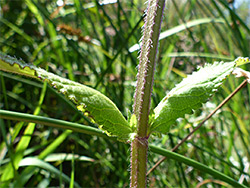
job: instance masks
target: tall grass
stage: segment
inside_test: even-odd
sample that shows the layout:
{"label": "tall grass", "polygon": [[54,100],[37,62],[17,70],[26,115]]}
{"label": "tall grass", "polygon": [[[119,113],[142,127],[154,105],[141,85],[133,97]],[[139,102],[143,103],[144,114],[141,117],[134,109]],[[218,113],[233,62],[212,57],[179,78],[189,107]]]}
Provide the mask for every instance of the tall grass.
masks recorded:
{"label": "tall grass", "polygon": [[[10,55],[16,56],[64,77],[66,77],[97,89],[113,100],[125,116],[129,116],[132,110],[138,51],[130,48],[138,43],[141,36],[145,6],[143,1],[118,1],[114,3],[100,4],[96,1],[83,1],[75,0],[71,2],[66,1],[62,6],[58,6],[56,1],[7,1],[0,1],[0,50]],[[49,128],[42,125],[12,121],[0,119],[1,130],[0,141],[0,171],[1,179],[6,173],[6,167],[11,168],[15,166],[14,176],[4,183],[26,187],[45,186],[118,187],[127,187],[129,182],[129,146],[105,138],[72,132],[54,128]],[[238,56],[250,56],[250,25],[250,16],[245,13],[250,10],[246,1],[239,5],[229,4],[225,0],[193,1],[170,0],[166,2],[165,16],[162,25],[162,38],[160,42],[158,63],[156,68],[155,83],[153,90],[152,108],[156,105],[175,84],[205,62],[222,61],[229,61],[234,59]],[[239,93],[203,126],[196,132],[194,136],[179,148],[177,152],[225,174],[250,186],[249,173],[250,149],[250,132],[249,101],[250,88],[248,85]],[[65,120],[95,127],[96,125],[91,122],[61,95],[58,94],[48,86],[28,79],[1,72],[0,108],[7,110],[33,114]],[[149,174],[150,187],[191,187],[198,186],[227,187],[228,185],[201,171],[174,160],[165,160],[156,170]],[[232,75],[215,95],[212,100],[192,115],[187,115],[185,119],[180,119],[173,127],[169,135],[155,136],[151,141],[152,145],[160,146],[167,149],[171,149],[201,121],[228,95],[241,83],[242,79],[236,79]],[[149,169],[162,157],[151,150],[148,157]],[[24,159],[31,156],[38,156],[40,162],[28,163]],[[59,158],[61,153],[66,154],[72,158]],[[56,158],[48,160],[51,154],[56,154]],[[245,65],[244,69],[249,70],[249,65]]]}

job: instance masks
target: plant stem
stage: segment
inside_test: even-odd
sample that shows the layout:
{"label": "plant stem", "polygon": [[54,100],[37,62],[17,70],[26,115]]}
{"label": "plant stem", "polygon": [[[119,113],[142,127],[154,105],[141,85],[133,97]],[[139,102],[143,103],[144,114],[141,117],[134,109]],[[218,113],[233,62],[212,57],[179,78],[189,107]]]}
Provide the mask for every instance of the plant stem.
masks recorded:
{"label": "plant stem", "polygon": [[137,76],[137,85],[134,100],[134,114],[136,115],[137,123],[137,134],[131,144],[131,168],[130,187],[146,187],[146,170],[148,143],[148,136],[147,132],[148,124],[148,119],[149,113],[154,72],[156,62],[156,58],[158,47],[159,35],[161,26],[161,22],[164,8],[165,4],[165,0],[149,0],[147,9],[145,22],[142,40],[141,52],[139,58],[139,68]]}
{"label": "plant stem", "polygon": [[[90,135],[95,135],[99,137],[103,137],[107,139],[113,139],[113,137],[109,137],[99,129],[90,127],[75,123],[49,118],[22,113],[17,112],[13,112],[4,110],[0,110],[0,118],[5,119],[20,121],[31,122],[37,123],[52,127],[58,128],[69,129],[71,128],[73,131]],[[193,167],[198,170],[202,171],[200,172],[205,172],[210,175],[219,180],[221,180],[227,183],[236,187],[247,187],[242,184],[238,183],[237,181],[214,169],[212,169],[198,162],[181,155],[168,150],[163,149],[152,145],[149,145],[150,151],[157,154],[162,155],[168,158],[169,159],[175,160],[182,163]],[[41,153],[38,158],[40,159],[44,158],[45,155],[47,155],[45,150]],[[28,170],[27,174],[31,169],[29,168],[25,170],[25,174]],[[230,167],[232,167],[240,172],[242,172],[241,171],[233,166]],[[242,174],[249,176],[248,174],[243,172]],[[20,186],[20,183],[16,183],[16,184]],[[51,150],[50,150],[46,152],[51,152]],[[89,128],[91,129],[86,129]]]}

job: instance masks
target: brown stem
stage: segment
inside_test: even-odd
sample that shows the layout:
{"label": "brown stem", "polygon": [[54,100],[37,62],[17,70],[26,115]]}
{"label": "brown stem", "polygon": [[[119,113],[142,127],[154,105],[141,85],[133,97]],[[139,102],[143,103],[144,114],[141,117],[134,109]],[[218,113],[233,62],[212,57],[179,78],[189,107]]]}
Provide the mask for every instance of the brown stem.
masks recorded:
{"label": "brown stem", "polygon": [[139,62],[137,78],[137,84],[134,99],[134,104],[133,111],[136,117],[137,121],[137,129],[135,138],[131,141],[131,160],[130,187],[137,188],[146,187],[147,183],[146,179],[147,165],[148,138],[148,118],[149,114],[151,97],[154,74],[154,70],[155,68],[159,37],[163,12],[165,4],[165,0],[149,0],[147,9],[142,41],[141,52],[139,58]]}

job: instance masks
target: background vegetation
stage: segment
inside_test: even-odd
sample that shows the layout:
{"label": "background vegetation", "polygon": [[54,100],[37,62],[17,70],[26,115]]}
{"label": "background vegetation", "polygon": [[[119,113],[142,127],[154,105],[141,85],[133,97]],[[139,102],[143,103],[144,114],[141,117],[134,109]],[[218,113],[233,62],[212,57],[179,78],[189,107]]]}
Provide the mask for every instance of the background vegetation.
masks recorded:
{"label": "background vegetation", "polygon": [[[69,0],[62,1],[32,0],[15,1],[1,0],[0,5],[0,50],[7,54],[21,58],[25,61],[35,64],[61,76],[66,77],[97,89],[114,101],[126,117],[131,113],[132,109],[135,84],[138,51],[131,47],[139,42],[143,22],[143,17],[146,6],[143,1],[104,1],[100,4],[93,0],[89,1]],[[19,157],[38,156],[47,156],[44,160],[50,167],[44,170],[44,164],[37,164],[30,174],[27,173],[33,164],[23,163],[15,173],[15,177],[9,180],[10,184],[20,182],[26,187],[69,186],[66,175],[83,187],[127,187],[129,183],[129,145],[97,137],[44,126],[0,119],[1,130],[0,139],[0,175],[4,174],[5,168],[14,163],[12,159],[17,151],[25,152]],[[207,0],[203,1],[191,0],[184,1],[176,0],[168,0],[166,4],[165,16],[162,25],[163,38],[160,42],[158,63],[156,68],[155,83],[153,90],[152,107],[155,107],[171,88],[199,66],[207,62],[234,60],[237,56],[250,57],[250,4],[249,0],[241,1]],[[203,126],[196,132],[194,136],[179,148],[177,152],[198,161],[250,186],[249,172],[250,150],[250,97],[250,86],[247,86],[239,93]],[[86,120],[82,114],[68,101],[48,86],[39,82],[10,74],[1,72],[0,94],[0,109],[16,111],[75,122],[96,127],[96,125]],[[206,174],[172,160],[165,160],[158,168],[149,175],[150,187],[229,187],[224,182],[218,181]],[[157,135],[149,141],[153,144],[170,150],[200,122],[225,98],[243,81],[230,76],[222,87],[210,101],[192,115],[187,115],[185,119],[180,119],[173,127],[170,133],[159,138]],[[149,151],[148,161],[150,169],[161,157]],[[245,65],[244,70],[250,70],[249,65]],[[189,27],[191,22],[194,27]]]}

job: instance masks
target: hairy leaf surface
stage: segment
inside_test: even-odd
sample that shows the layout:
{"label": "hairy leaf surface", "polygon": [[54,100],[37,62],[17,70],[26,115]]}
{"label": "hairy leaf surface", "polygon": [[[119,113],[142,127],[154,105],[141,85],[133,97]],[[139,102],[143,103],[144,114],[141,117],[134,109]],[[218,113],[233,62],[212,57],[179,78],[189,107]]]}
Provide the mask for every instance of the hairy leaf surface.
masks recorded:
{"label": "hairy leaf surface", "polygon": [[0,52],[0,70],[6,71],[27,76],[39,79],[43,81],[46,81],[60,92],[62,93],[77,105],[78,109],[86,113],[95,120],[96,123],[100,125],[99,127],[103,130],[110,136],[117,136],[119,140],[126,141],[130,138],[132,131],[129,124],[113,102],[103,94],[96,90],[81,84],[58,76],[36,67],[32,65],[26,64],[22,61],[12,57],[6,55]]}
{"label": "hairy leaf surface", "polygon": [[155,117],[151,126],[150,129],[151,132],[156,132],[165,133],[169,132],[170,126],[175,122],[177,118],[182,117],[186,114],[189,114],[193,112],[193,110],[198,109],[202,104],[207,101],[209,97],[213,94],[222,83],[222,82],[233,70],[235,66],[236,62],[230,62],[226,63],[222,62],[216,62],[213,64],[207,64],[202,68],[190,75],[186,78],[167,94],[158,105],[154,110]]}

